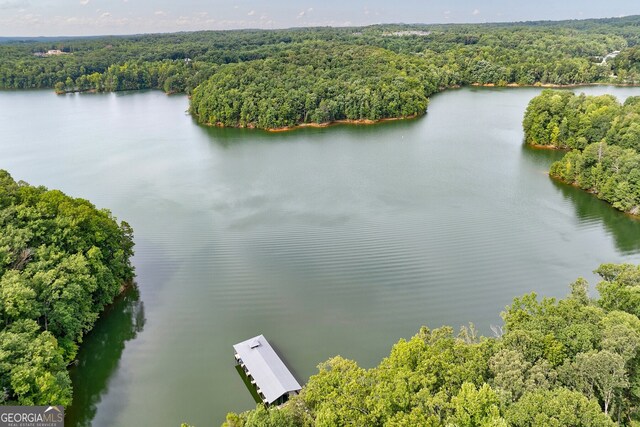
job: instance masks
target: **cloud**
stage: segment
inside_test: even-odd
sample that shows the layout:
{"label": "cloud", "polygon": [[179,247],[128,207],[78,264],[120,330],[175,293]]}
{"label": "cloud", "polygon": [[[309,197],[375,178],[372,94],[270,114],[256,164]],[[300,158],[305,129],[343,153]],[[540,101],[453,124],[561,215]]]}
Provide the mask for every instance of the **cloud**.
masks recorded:
{"label": "cloud", "polygon": [[472,13],[472,15],[474,15],[475,16],[480,14],[480,13],[479,9],[474,9]]}
{"label": "cloud", "polygon": [[300,19],[300,18],[304,17],[305,13],[305,11],[302,11],[297,15],[296,19]]}
{"label": "cloud", "polygon": [[166,12],[162,10],[158,10],[153,13],[156,15],[161,16],[166,15]]}
{"label": "cloud", "polygon": [[8,0],[4,1],[0,1],[0,10],[15,9],[20,9],[30,6],[29,1],[25,0]]}
{"label": "cloud", "polygon": [[256,11],[255,13],[255,10],[252,10],[246,15],[251,16],[255,15]]}
{"label": "cloud", "polygon": [[102,19],[105,19],[111,17],[111,13],[109,12],[105,12],[100,15],[101,20]]}
{"label": "cloud", "polygon": [[84,6],[85,6],[91,1],[89,0],[80,0],[79,3]]}

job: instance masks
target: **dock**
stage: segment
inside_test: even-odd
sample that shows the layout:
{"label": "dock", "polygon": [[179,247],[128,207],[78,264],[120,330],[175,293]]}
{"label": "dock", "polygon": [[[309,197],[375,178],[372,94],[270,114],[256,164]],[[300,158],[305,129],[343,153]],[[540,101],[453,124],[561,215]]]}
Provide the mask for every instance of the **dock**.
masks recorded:
{"label": "dock", "polygon": [[259,335],[233,346],[235,359],[238,365],[242,368],[258,395],[266,405],[279,405],[284,403],[292,396],[296,394],[301,390],[301,386],[263,335]]}

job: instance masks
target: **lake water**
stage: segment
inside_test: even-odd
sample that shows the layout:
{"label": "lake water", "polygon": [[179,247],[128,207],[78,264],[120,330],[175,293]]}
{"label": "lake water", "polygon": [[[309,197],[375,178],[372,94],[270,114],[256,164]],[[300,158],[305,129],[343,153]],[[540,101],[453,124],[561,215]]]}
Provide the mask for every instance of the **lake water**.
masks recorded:
{"label": "lake water", "polygon": [[[363,367],[375,366],[399,338],[412,336],[422,326],[476,324],[486,335],[512,297],[533,291],[546,296],[565,296],[570,282],[582,275],[595,284],[594,270],[601,262],[640,262],[640,224],[580,190],[552,182],[546,174],[550,163],[563,153],[523,148],[521,122],[527,104],[540,90],[467,88],[434,95],[427,115],[419,119],[368,126],[342,126],[274,134],[248,130],[214,129],[198,126],[187,113],[188,98],[148,92],[56,96],[50,91],[0,92],[0,167],[31,184],[56,188],[108,208],[135,228],[137,288],[111,307],[84,342],[77,366],[72,371],[76,400],[68,410],[67,426],[179,425],[182,420],[201,427],[221,424],[227,411],[249,410],[255,405],[233,365],[232,344],[263,332],[303,383],[315,372],[317,364],[336,354],[357,360]],[[587,87],[588,94],[640,95],[640,88]]]}

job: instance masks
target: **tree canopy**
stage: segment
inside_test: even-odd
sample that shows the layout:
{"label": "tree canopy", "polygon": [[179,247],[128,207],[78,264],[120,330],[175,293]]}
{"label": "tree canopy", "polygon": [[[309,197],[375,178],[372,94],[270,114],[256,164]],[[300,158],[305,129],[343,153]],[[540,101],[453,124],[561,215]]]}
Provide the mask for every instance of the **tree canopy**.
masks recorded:
{"label": "tree canopy", "polygon": [[133,278],[133,269],[129,261],[133,251],[132,230],[125,221],[118,224],[109,211],[97,209],[86,200],[72,198],[59,191],[29,185],[23,182],[15,182],[7,172],[0,170],[0,299],[0,383],[3,393],[0,397],[4,404],[16,403],[21,405],[70,404],[72,391],[66,365],[75,359],[78,344],[93,325],[103,308],[112,301]]}
{"label": "tree canopy", "polygon": [[429,95],[436,91],[439,85],[434,68],[420,58],[397,54],[381,48],[345,46],[337,44],[310,43],[272,58],[230,65],[221,68],[206,82],[194,89],[191,101],[191,111],[198,120],[204,123],[246,127],[277,128],[307,123],[320,123],[346,119],[351,120],[365,119],[374,120],[391,117],[407,117],[425,113]]}
{"label": "tree canopy", "polygon": [[570,92],[546,90],[530,101],[523,122],[525,133],[525,141],[529,144],[573,150],[550,167],[550,175],[564,182],[575,185],[596,195],[622,211],[640,215],[640,120],[640,97],[629,97],[622,105],[611,95],[594,96],[576,95]]}

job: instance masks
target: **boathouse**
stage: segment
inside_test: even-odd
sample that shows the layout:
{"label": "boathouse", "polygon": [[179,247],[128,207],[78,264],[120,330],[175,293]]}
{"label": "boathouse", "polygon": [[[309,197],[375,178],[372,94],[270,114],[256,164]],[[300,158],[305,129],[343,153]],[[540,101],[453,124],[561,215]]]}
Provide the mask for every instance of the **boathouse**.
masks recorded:
{"label": "boathouse", "polygon": [[234,345],[235,359],[255,387],[258,394],[264,403],[268,405],[279,405],[287,401],[289,397],[298,393],[301,387],[297,381],[263,335],[260,335]]}

